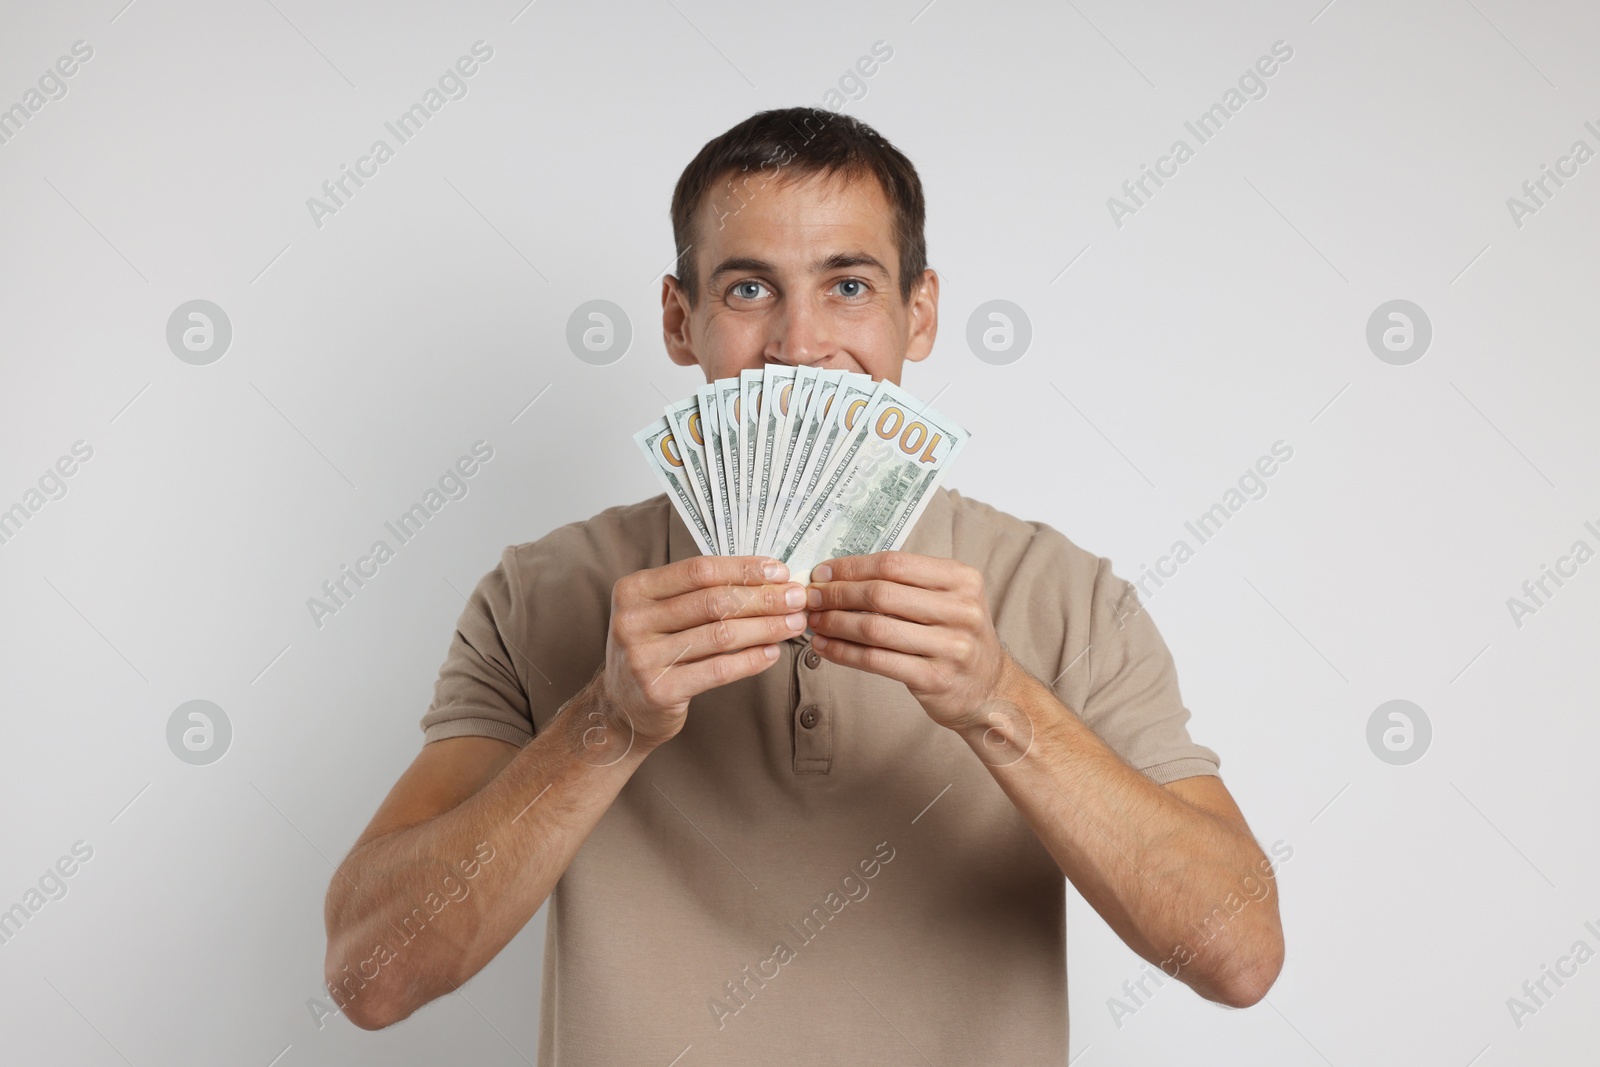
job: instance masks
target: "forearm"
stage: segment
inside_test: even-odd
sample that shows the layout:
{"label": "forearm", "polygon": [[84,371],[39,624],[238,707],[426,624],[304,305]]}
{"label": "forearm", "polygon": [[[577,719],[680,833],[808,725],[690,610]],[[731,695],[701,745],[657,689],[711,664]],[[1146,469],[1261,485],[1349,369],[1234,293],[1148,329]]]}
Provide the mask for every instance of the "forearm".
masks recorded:
{"label": "forearm", "polygon": [[[356,1024],[372,1029],[403,1019],[424,1004],[456,988],[480,970],[536,914],[586,838],[649,751],[642,743],[629,746],[628,728],[610,726],[607,747],[595,748],[597,722],[612,720],[591,686],[576,697],[482,789],[443,815],[367,843],[347,857],[334,878],[327,905],[329,942],[325,976],[338,1004]],[[470,879],[459,864],[480,861]],[[493,858],[482,863],[485,842]]]}
{"label": "forearm", "polygon": [[[1269,983],[1281,941],[1278,911],[1263,853],[1251,836],[1235,825],[1190,804],[1128,765],[1042,684],[1012,664],[1004,687],[1005,699],[1022,712],[962,730],[962,736],[986,764],[1066,876],[1118,935],[1145,960],[1162,965],[1206,998],[1229,1003],[1254,1002]],[[1249,893],[1249,906],[1221,912],[1227,922],[1212,922],[1215,911]],[[1248,891],[1266,885],[1262,896]],[[1202,945],[1196,929],[1207,934]]]}

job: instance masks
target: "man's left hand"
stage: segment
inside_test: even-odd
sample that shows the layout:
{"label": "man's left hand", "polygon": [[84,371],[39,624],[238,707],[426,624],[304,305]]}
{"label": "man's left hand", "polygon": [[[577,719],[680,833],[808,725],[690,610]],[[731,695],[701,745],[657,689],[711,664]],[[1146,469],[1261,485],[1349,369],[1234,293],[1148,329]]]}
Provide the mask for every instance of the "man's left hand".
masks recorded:
{"label": "man's left hand", "polygon": [[812,645],[826,660],[901,681],[935,722],[958,732],[988,718],[987,703],[1003,697],[1002,688],[1013,666],[998,637],[987,604],[982,576],[976,569],[959,561],[898,551],[887,551],[865,555],[834,558],[813,568],[808,596],[809,624],[814,632]]}

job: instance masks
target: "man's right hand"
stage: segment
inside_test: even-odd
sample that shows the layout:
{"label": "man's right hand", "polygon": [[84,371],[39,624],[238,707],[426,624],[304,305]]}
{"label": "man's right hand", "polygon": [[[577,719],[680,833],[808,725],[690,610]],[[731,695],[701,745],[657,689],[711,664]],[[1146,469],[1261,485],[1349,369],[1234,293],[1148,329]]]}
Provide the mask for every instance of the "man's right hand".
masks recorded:
{"label": "man's right hand", "polygon": [[785,564],[762,556],[700,556],[628,575],[614,584],[605,662],[594,694],[608,713],[627,717],[613,724],[646,746],[658,745],[676,735],[685,722],[689,700],[706,691],[761,672],[778,659],[778,645],[806,628],[805,587],[789,581]]}

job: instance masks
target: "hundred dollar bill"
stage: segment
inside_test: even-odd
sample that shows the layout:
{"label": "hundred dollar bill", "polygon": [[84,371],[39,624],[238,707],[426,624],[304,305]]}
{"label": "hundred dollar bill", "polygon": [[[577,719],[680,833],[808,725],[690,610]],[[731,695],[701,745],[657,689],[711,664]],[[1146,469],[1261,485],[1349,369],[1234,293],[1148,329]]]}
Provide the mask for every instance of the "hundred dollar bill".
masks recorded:
{"label": "hundred dollar bill", "polygon": [[688,479],[691,491],[700,509],[704,525],[711,530],[715,554],[724,554],[724,549],[718,535],[718,526],[711,503],[711,479],[708,467],[702,421],[697,396],[666,405],[665,416],[673,430],[683,460],[690,475]]}
{"label": "hundred dollar bill", "polygon": [[780,400],[786,389],[792,388],[797,368],[768,364],[763,371],[762,397],[756,435],[756,453],[751,481],[750,500],[747,506],[748,539],[753,553],[759,553],[763,541],[763,527],[768,518],[768,492],[775,487],[775,468],[781,472],[782,458],[778,452],[783,411]]}
{"label": "hundred dollar bill", "polygon": [[793,384],[783,386],[779,391],[777,400],[780,424],[774,446],[779,461],[772,463],[769,483],[766,490],[768,518],[763,527],[761,542],[756,547],[756,554],[769,553],[776,527],[782,515],[781,487],[787,477],[788,467],[793,463],[795,438],[802,425],[804,414],[817,380],[818,370],[808,367],[798,367],[795,372]]}
{"label": "hundred dollar bill", "polygon": [[740,372],[740,383],[742,411],[740,429],[743,440],[740,492],[738,498],[742,516],[742,531],[738,554],[753,554],[752,522],[749,512],[755,463],[757,431],[764,380],[763,370],[747,370]]}
{"label": "hundred dollar bill", "polygon": [[776,557],[788,564],[792,580],[809,583],[811,569],[819,562],[840,556],[865,554],[899,547],[926,506],[945,469],[966,444],[969,434],[934,408],[919,401],[892,382],[883,381],[848,436],[840,440],[840,454],[832,459],[815,501],[811,501]]}
{"label": "hundred dollar bill", "polygon": [[848,372],[843,376],[830,404],[822,415],[816,438],[804,468],[792,486],[790,503],[782,519],[777,544],[787,544],[808,505],[815,502],[821,480],[840,451],[839,445],[857,425],[861,416],[881,384],[867,374]]}
{"label": "hundred dollar bill", "polygon": [[685,466],[668,420],[662,416],[634,435],[634,439],[702,553],[708,555],[715,554],[713,537],[710,529],[703,521],[685,476]]}
{"label": "hundred dollar bill", "polygon": [[889,382],[875,382],[866,374],[771,366],[706,384],[692,398],[667,406],[664,415],[634,437],[702,553],[709,554],[764,554],[786,561],[796,579],[804,582],[821,559],[900,547],[969,435],[941,413]]}
{"label": "hundred dollar bill", "polygon": [[698,390],[697,399],[705,445],[710,500],[719,547],[724,554],[733,554],[735,542],[731,507],[733,500],[727,482],[720,415],[713,386],[708,384]]}
{"label": "hundred dollar bill", "polygon": [[[773,540],[780,536],[796,497],[796,488],[816,447],[825,420],[829,414],[835,393],[849,372],[839,370],[820,370],[807,401],[805,410],[799,417],[784,474],[777,496],[776,512],[779,518],[769,526]],[[863,379],[868,379],[867,375],[859,375]]]}
{"label": "hundred dollar bill", "polygon": [[742,403],[739,378],[726,378],[712,382],[723,457],[724,480],[722,484],[725,509],[732,520],[735,555],[743,541],[743,515],[739,506],[741,487],[740,472],[743,455],[741,415]]}

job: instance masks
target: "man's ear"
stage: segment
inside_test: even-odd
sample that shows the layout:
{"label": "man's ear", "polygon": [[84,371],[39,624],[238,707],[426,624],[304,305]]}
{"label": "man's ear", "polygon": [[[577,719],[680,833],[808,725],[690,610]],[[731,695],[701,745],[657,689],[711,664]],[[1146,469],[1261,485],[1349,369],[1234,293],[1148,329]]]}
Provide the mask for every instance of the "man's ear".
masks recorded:
{"label": "man's ear", "polygon": [[662,297],[664,342],[670,359],[676,364],[682,366],[694,366],[699,364],[692,346],[692,320],[686,295],[675,276],[668,274],[663,277]]}
{"label": "man's ear", "polygon": [[905,361],[916,362],[926,358],[931,351],[936,337],[938,322],[939,277],[931,268],[925,270],[919,283],[910,300],[908,336]]}

